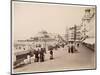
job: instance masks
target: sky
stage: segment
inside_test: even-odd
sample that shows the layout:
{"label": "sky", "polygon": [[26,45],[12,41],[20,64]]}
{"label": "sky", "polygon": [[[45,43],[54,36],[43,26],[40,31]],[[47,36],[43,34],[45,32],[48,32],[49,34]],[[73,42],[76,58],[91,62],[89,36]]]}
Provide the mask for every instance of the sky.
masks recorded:
{"label": "sky", "polygon": [[70,27],[76,24],[77,25],[79,25],[81,23],[81,19],[84,15],[84,11],[86,8],[90,8],[92,6],[85,6],[69,5],[53,4],[39,3],[23,2],[19,2],[13,1],[12,4],[12,33],[14,40],[27,39],[31,37],[33,37],[39,32],[43,30],[48,31],[46,32],[52,33],[65,34],[66,28],[69,27]]}

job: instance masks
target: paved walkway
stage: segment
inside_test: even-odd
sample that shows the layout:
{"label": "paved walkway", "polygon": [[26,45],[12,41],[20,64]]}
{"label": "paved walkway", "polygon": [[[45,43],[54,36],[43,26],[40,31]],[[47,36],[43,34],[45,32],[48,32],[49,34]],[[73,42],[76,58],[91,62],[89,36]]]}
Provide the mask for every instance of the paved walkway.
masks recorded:
{"label": "paved walkway", "polygon": [[58,49],[60,50],[55,50],[54,53],[54,60],[49,60],[49,54],[48,52],[45,56],[45,62],[39,62],[35,63],[34,60],[34,56],[32,59],[32,63],[16,69],[14,69],[14,72],[17,72],[15,73],[20,72],[36,72],[51,71],[66,70],[82,69],[91,69],[95,68],[95,52],[94,52],[90,50],[84,46],[80,46],[78,49],[78,52],[71,54],[73,53],[68,53],[67,49],[65,48],[67,47],[63,48]]}

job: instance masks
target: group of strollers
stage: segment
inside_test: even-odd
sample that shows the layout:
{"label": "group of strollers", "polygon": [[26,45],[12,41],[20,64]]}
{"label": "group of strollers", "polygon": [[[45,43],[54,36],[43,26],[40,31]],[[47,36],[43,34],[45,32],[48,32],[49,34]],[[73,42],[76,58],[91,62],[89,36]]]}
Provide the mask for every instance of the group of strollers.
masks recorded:
{"label": "group of strollers", "polygon": [[[47,52],[46,48],[45,48],[40,45],[38,45],[38,47],[37,45],[35,49],[34,47],[34,52],[30,53],[34,55],[34,62],[44,62],[45,60],[45,55]],[[52,50],[57,50],[58,48],[63,47],[64,49],[64,44],[58,45],[57,43],[55,46],[51,45],[48,46],[48,49],[50,57],[49,57],[51,61],[54,57],[53,58],[54,51]]]}
{"label": "group of strollers", "polygon": [[[42,47],[41,43],[40,45],[36,45],[35,48],[33,50],[30,50],[30,52],[28,54],[25,55],[26,59],[24,60],[24,64],[31,64],[31,63],[34,60],[34,62],[44,62],[46,59],[45,59],[46,54],[48,53],[49,54],[49,59],[52,60],[54,59],[54,50],[58,50],[59,48],[64,48],[66,45],[68,49],[66,49],[68,51],[68,53],[75,53],[78,50],[75,48],[76,45],[73,42],[70,42],[70,43],[65,43],[66,44],[62,43],[63,44],[49,45],[47,46],[48,49],[46,49],[46,47]],[[79,44],[77,44],[77,47],[79,47]],[[32,58],[34,58],[32,59]],[[23,56],[24,57],[24,56]],[[27,56],[27,57],[26,56]],[[23,58],[24,59],[24,58]]]}
{"label": "group of strollers", "polygon": [[[46,48],[42,47],[41,46],[40,44],[38,47],[37,45],[35,49],[34,47],[34,53],[33,51],[34,58],[34,62],[44,62],[45,60],[45,54],[47,53]],[[53,51],[54,50],[50,49],[49,48],[50,60],[53,59]]]}
{"label": "group of strollers", "polygon": [[68,48],[68,53],[73,53],[78,52],[79,43],[70,42],[67,46]]}

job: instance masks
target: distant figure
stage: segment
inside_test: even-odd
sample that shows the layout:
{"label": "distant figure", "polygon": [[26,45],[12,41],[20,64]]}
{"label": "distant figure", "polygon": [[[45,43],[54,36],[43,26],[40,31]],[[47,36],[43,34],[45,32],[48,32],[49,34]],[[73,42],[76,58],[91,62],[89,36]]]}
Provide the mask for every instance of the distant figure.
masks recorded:
{"label": "distant figure", "polygon": [[46,53],[46,48],[43,48],[44,50],[45,55],[47,52]]}
{"label": "distant figure", "polygon": [[34,51],[34,53],[35,57],[34,62],[38,62],[39,60],[39,51],[37,47],[36,48]]}
{"label": "distant figure", "polygon": [[61,48],[64,48],[64,44],[60,45],[63,47]]}
{"label": "distant figure", "polygon": [[71,43],[67,44],[68,49],[68,53],[71,53],[71,44],[69,44]]}
{"label": "distant figure", "polygon": [[71,48],[71,53],[74,53],[74,46],[72,44],[71,46],[70,50]]}
{"label": "distant figure", "polygon": [[26,49],[24,48],[23,48],[24,50]]}
{"label": "distant figure", "polygon": [[68,53],[72,52],[70,50],[70,46],[68,46]]}
{"label": "distant figure", "polygon": [[44,62],[44,56],[45,58],[44,52],[45,54],[45,48],[41,48],[40,53],[39,51],[40,55],[40,62]]}
{"label": "distant figure", "polygon": [[78,52],[79,43],[78,42],[75,46],[74,44],[74,51],[75,53]]}
{"label": "distant figure", "polygon": [[78,42],[77,47],[79,47],[79,43]]}
{"label": "distant figure", "polygon": [[28,64],[31,64],[31,56],[29,55],[27,55]]}
{"label": "distant figure", "polygon": [[50,60],[54,59],[53,58],[53,50],[50,50]]}
{"label": "distant figure", "polygon": [[75,49],[75,45],[74,42],[71,42],[71,46],[70,50],[71,48],[71,53],[74,53]]}

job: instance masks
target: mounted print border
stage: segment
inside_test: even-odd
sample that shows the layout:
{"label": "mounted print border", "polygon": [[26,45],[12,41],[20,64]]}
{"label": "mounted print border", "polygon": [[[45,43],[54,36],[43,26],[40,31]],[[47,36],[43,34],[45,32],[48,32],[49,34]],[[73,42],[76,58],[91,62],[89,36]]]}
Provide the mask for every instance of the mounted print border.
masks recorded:
{"label": "mounted print border", "polygon": [[96,70],[97,66],[97,44],[97,36],[97,16],[97,9],[96,5],[73,4],[63,3],[43,2],[31,1],[11,0],[11,74],[22,74],[35,73],[54,72],[71,71],[92,70]]}

